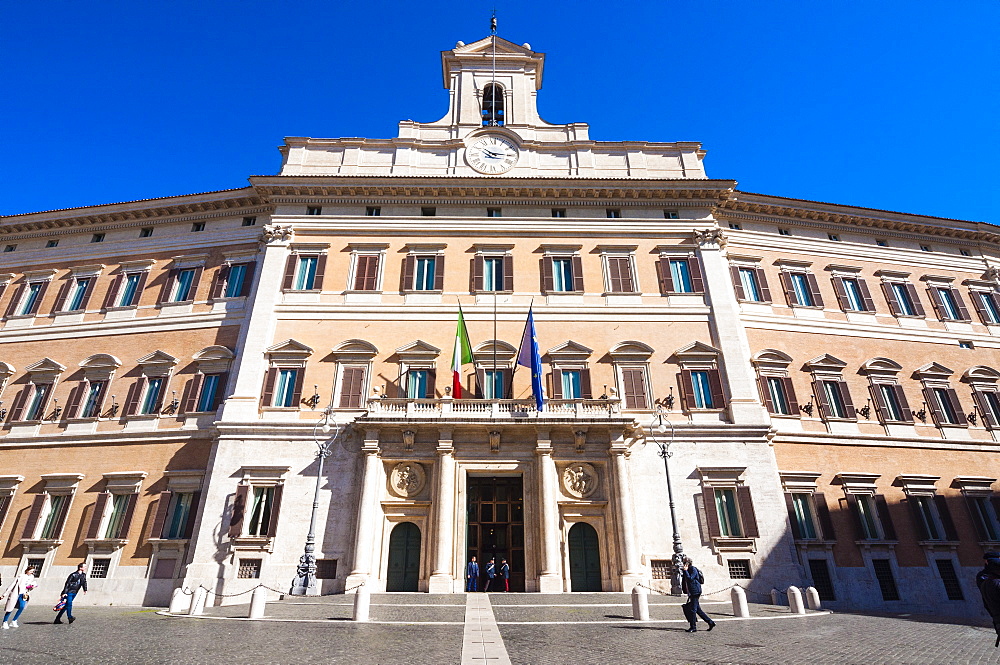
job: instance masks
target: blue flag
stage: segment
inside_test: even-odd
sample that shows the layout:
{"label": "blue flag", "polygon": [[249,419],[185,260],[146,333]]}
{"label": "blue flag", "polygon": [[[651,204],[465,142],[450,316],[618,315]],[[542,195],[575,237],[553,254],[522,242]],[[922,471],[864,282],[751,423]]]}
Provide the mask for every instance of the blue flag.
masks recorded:
{"label": "blue flag", "polygon": [[532,376],[532,391],[538,411],[542,411],[545,399],[542,382],[542,369],[541,360],[531,308],[530,307],[517,358],[517,365],[530,368]]}

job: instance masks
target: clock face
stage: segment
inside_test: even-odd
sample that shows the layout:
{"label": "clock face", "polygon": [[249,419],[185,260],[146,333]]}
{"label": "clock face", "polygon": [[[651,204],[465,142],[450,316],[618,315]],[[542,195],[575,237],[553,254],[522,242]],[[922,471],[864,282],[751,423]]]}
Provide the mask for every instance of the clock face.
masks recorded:
{"label": "clock face", "polygon": [[519,154],[517,146],[511,141],[503,136],[487,135],[477,139],[466,149],[466,159],[470,166],[480,173],[487,174],[499,174],[507,172],[516,164]]}

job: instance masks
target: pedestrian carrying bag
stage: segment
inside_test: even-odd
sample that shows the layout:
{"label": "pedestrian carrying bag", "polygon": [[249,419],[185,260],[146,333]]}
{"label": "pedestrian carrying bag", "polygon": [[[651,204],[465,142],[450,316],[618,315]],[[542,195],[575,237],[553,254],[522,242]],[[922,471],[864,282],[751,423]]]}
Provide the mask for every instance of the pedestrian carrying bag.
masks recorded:
{"label": "pedestrian carrying bag", "polygon": [[52,609],[57,612],[63,610],[66,605],[66,601],[65,597],[61,597],[60,599]]}

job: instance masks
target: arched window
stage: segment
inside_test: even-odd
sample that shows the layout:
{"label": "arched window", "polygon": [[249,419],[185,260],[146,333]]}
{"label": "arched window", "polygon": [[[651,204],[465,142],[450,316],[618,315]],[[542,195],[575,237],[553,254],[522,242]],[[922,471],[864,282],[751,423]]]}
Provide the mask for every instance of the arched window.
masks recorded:
{"label": "arched window", "polygon": [[483,90],[482,115],[482,126],[504,126],[505,122],[504,103],[504,90],[498,83],[490,83],[485,86]]}

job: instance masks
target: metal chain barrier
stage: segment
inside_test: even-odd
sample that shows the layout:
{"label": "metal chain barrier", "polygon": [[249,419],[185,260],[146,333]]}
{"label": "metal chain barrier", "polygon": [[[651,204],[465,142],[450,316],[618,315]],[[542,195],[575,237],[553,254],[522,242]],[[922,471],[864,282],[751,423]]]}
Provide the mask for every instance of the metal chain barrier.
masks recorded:
{"label": "metal chain barrier", "polygon": [[[709,596],[727,592],[736,587],[743,589],[746,593],[755,595],[767,599],[770,604],[771,597],[770,592],[765,593],[750,589],[737,583],[734,583],[729,586],[712,592],[703,592],[701,596]],[[672,596],[673,594],[637,582],[635,586],[641,587],[662,595]],[[783,590],[779,590],[779,593],[786,594],[789,587]]]}
{"label": "metal chain barrier", "polygon": [[[292,595],[285,591],[279,590],[260,583],[256,587],[236,593],[228,594],[224,594],[216,592],[202,585],[198,587],[218,598],[229,598],[236,597],[254,592],[258,588],[263,588],[267,590],[283,596]],[[320,594],[323,595],[339,595],[348,593],[366,585],[366,581],[363,581],[357,585],[346,589],[342,592],[337,592],[329,594]],[[187,595],[192,595],[195,591],[188,591],[186,587],[181,592]]]}

